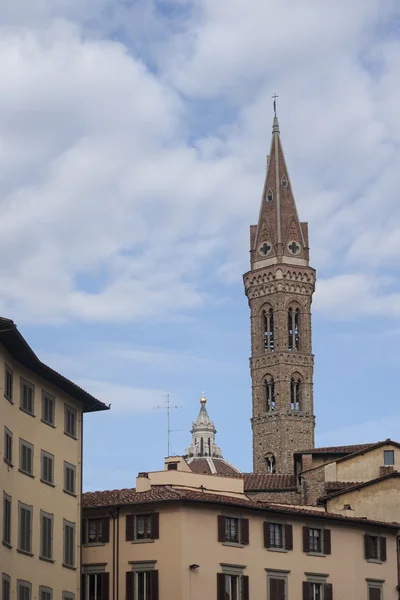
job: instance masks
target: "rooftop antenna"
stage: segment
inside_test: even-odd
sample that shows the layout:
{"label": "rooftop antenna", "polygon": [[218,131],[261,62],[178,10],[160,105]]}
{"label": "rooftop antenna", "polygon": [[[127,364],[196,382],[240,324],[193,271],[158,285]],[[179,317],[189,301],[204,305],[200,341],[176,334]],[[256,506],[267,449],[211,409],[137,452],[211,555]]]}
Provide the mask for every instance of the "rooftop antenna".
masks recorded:
{"label": "rooftop antenna", "polygon": [[276,99],[280,96],[276,94],[275,93],[272,97],[273,101],[274,114],[275,118],[277,116],[276,105]]}
{"label": "rooftop antenna", "polygon": [[178,409],[182,408],[182,406],[172,405],[170,403],[170,395],[166,393],[165,398],[166,396],[165,406],[158,406],[154,407],[155,409],[162,410],[166,410],[167,412],[167,437],[168,451],[167,456],[170,457],[171,437],[171,433],[174,431],[180,431],[178,430],[172,430],[170,427],[170,413],[172,409]]}

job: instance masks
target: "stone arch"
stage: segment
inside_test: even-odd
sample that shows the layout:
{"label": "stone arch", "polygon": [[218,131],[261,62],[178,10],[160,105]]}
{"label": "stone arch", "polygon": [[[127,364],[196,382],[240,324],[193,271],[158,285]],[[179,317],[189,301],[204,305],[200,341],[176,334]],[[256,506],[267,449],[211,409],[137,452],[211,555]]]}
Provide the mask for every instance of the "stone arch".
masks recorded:
{"label": "stone arch", "polygon": [[302,411],[304,408],[304,377],[298,371],[294,371],[291,375],[290,382],[290,410],[295,411]]}

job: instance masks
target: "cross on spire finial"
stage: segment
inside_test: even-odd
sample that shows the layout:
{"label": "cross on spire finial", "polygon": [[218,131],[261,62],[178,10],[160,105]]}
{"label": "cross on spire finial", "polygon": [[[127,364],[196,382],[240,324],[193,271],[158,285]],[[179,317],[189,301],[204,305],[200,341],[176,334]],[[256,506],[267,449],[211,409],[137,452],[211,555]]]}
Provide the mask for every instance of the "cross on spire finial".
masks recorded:
{"label": "cross on spire finial", "polygon": [[275,93],[272,97],[273,101],[273,105],[275,118],[277,116],[276,107],[276,99],[280,96],[276,94]]}

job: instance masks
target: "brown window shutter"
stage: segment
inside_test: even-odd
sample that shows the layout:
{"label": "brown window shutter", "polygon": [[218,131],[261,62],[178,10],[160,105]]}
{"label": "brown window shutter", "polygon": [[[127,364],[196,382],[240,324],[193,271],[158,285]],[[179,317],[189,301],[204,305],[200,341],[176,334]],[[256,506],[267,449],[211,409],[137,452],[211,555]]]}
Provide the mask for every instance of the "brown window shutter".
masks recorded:
{"label": "brown window shutter", "polygon": [[330,583],[325,583],[324,586],[324,600],[333,600],[333,585]]}
{"label": "brown window shutter", "polygon": [[369,591],[369,600],[381,600],[382,596],[381,595],[381,590],[377,588],[370,588]]}
{"label": "brown window shutter", "polygon": [[134,538],[134,515],[127,515],[126,518],[126,541],[132,541]]}
{"label": "brown window shutter", "polygon": [[268,522],[264,522],[263,524],[264,532],[264,545],[266,548],[270,547],[269,524],[270,525]]}
{"label": "brown window shutter", "polygon": [[286,584],[285,585],[285,580],[281,579],[277,579],[277,600],[286,600],[285,588]]}
{"label": "brown window shutter", "polygon": [[380,537],[380,560],[384,562],[387,560],[386,538],[387,537]]}
{"label": "brown window shutter", "polygon": [[367,534],[365,534],[364,537],[364,545],[365,555],[365,559],[370,559],[370,536]]}
{"label": "brown window shutter", "polygon": [[87,575],[83,574],[81,576],[81,592],[80,597],[81,595],[81,600],[85,600],[86,594],[86,576]]}
{"label": "brown window shutter", "polygon": [[160,513],[156,512],[151,514],[151,538],[154,539],[159,539],[159,514]]}
{"label": "brown window shutter", "polygon": [[101,584],[102,582],[102,586],[101,600],[109,600],[110,592],[109,588],[110,586],[110,575],[107,571],[106,573],[103,573],[101,577],[102,579]]}
{"label": "brown window shutter", "polygon": [[303,600],[312,600],[312,590],[311,583],[306,581],[304,582],[303,583]]}
{"label": "brown window shutter", "polygon": [[158,570],[152,570],[154,571],[150,571],[150,600],[158,600],[159,596],[159,576]]}
{"label": "brown window shutter", "polygon": [[249,519],[242,518],[241,520],[240,518],[240,535],[241,533],[240,542],[244,545],[248,545],[249,543]]}
{"label": "brown window shutter", "polygon": [[224,542],[226,541],[225,534],[225,517],[221,515],[218,515],[218,541],[220,542]]}
{"label": "brown window shutter", "polygon": [[225,600],[225,575],[222,573],[217,573],[217,600]]}
{"label": "brown window shutter", "polygon": [[109,543],[110,523],[110,518],[104,518],[102,524],[102,542],[105,543]]}
{"label": "brown window shutter", "polygon": [[285,535],[285,549],[289,550],[293,550],[293,530],[292,525],[288,524],[287,523],[284,527]]}
{"label": "brown window shutter", "polygon": [[327,555],[331,554],[331,530],[329,529],[324,529],[323,532],[323,545],[324,543],[323,553]]}
{"label": "brown window shutter", "polygon": [[126,600],[134,600],[134,573],[133,571],[130,571],[126,572]]}
{"label": "brown window shutter", "polygon": [[279,592],[278,585],[279,580],[274,578],[270,578],[269,581],[269,600],[279,600],[279,595],[278,597]]}
{"label": "brown window shutter", "polygon": [[87,524],[87,520],[85,519],[83,519],[81,523],[81,537],[82,545],[85,545],[87,542],[86,536]]}
{"label": "brown window shutter", "polygon": [[309,528],[305,526],[303,528],[303,551],[305,552],[309,552]]}
{"label": "brown window shutter", "polygon": [[241,595],[242,600],[249,600],[249,577],[244,575],[242,577],[242,597]]}

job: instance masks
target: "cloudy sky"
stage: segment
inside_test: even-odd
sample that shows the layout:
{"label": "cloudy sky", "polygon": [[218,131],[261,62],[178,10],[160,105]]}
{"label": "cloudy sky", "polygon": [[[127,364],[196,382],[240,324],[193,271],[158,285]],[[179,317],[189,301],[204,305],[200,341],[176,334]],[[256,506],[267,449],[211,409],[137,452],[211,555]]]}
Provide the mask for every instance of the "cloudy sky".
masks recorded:
{"label": "cloudy sky", "polygon": [[111,412],[87,415],[85,429],[85,489],[133,487],[137,471],[160,469],[167,451],[166,413],[153,407],[164,405],[166,392],[178,408],[172,413],[172,451],[179,455],[189,445],[191,421],[196,417],[200,392],[205,391],[225,457],[242,470],[251,471],[249,344],[249,313],[242,286],[242,273],[248,269],[249,225],[257,220],[272,123],[271,94],[278,93],[281,134],[301,220],[309,221],[312,265],[319,271],[313,306],[313,338],[316,361],[315,377],[316,443],[322,445],[399,438],[400,298],[400,8],[398,0],[302,0],[21,0],[0,0],[0,253],[0,314],[13,319],[41,359],[113,406]]}

